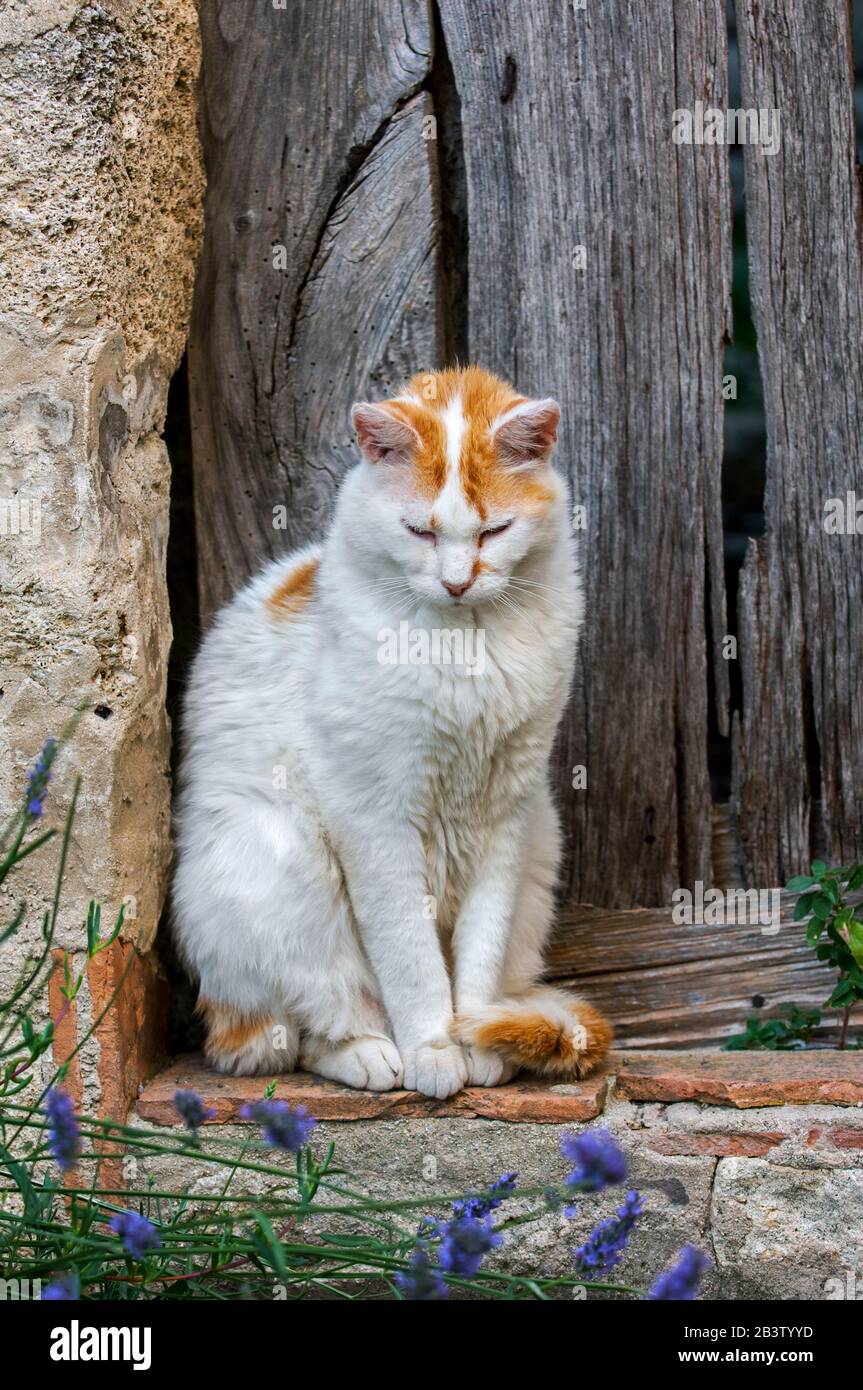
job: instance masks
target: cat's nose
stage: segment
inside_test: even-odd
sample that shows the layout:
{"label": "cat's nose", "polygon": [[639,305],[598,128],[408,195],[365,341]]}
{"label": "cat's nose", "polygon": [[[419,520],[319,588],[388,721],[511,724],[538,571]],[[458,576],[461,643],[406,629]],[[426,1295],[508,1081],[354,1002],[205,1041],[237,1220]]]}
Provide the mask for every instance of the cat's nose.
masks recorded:
{"label": "cat's nose", "polygon": [[462,584],[453,584],[445,580],[442,581],[444,587],[452,597],[460,597],[469,589],[473,581],[471,577],[467,581]]}

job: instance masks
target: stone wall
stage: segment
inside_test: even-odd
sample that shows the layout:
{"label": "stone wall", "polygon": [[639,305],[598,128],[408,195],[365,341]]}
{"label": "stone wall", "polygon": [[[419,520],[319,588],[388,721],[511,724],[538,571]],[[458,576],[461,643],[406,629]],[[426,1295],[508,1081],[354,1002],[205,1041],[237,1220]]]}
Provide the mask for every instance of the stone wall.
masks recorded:
{"label": "stone wall", "polygon": [[[165,709],[166,666],[171,634],[165,579],[170,473],[163,439],[168,385],[184,350],[202,221],[203,176],[195,124],[199,41],[195,0],[11,0],[0,15],[0,500],[0,584],[3,592],[0,792],[4,813],[18,802],[29,766],[47,735],[58,735],[79,703],[89,704],[53,781],[45,822],[64,810],[76,773],[83,779],[56,945],[80,952],[87,900],[97,896],[111,920],[125,901],[125,937],[147,950],[155,935],[170,863],[169,730]],[[0,957],[5,985],[38,940],[38,924],[51,889],[57,857],[51,848],[28,859],[10,883],[15,899],[28,897],[27,925]],[[90,1043],[70,1080],[89,1104],[108,1104],[98,1067],[100,1044]],[[134,1033],[146,1027],[155,975],[135,967]],[[93,1015],[89,983],[61,1027],[68,1049]],[[101,960],[97,992],[129,956],[119,942],[111,960]],[[114,1066],[110,1080],[115,1106],[134,1084]],[[1,921],[8,920],[11,894],[2,905]],[[119,1044],[104,1033],[100,1050]]]}
{"label": "stone wall", "polygon": [[[612,1131],[628,1159],[626,1184],[595,1197],[579,1196],[573,1218],[558,1209],[510,1230],[493,1266],[515,1274],[558,1277],[570,1272],[572,1253],[598,1221],[614,1213],[628,1187],[644,1198],[645,1212],[614,1282],[644,1290],[687,1242],[700,1247],[713,1262],[702,1293],[706,1299],[863,1299],[863,1054],[855,1050],[781,1053],[612,1052],[607,1068],[582,1082],[559,1084],[523,1077],[499,1089],[470,1088],[442,1102],[404,1092],[360,1093],[302,1073],[277,1078],[275,1095],[321,1119],[311,1139],[318,1155],[335,1142],[337,1166],[353,1175],[349,1185],[382,1200],[422,1200],[421,1214],[443,1215],[442,1195],[483,1189],[504,1171],[518,1170],[520,1187],[542,1190],[563,1180],[568,1168],[559,1151],[561,1136],[599,1125]],[[203,1134],[228,1163],[250,1131],[237,1123],[247,1103],[263,1094],[264,1078],[234,1078],[207,1073],[198,1059],[180,1059],[142,1090],[136,1112],[141,1123],[156,1125],[161,1136],[179,1120],[172,1100],[177,1088],[198,1090],[212,1113]],[[201,1197],[219,1190],[226,1169],[191,1158],[166,1155],[133,1163],[129,1176],[139,1191],[151,1177],[156,1188]],[[259,1173],[240,1172],[233,1178],[233,1190],[256,1197],[276,1181]],[[405,1236],[416,1232],[416,1209],[401,1222]],[[280,1162],[266,1149],[266,1163]]]}
{"label": "stone wall", "polygon": [[[724,1107],[609,1101],[601,1122],[617,1137],[629,1160],[627,1184],[643,1196],[646,1210],[614,1282],[645,1290],[688,1242],[708,1253],[714,1267],[704,1280],[702,1296],[707,1299],[821,1300],[863,1296],[863,1111],[855,1107],[810,1105],[769,1107],[738,1111]],[[503,1172],[515,1169],[524,1188],[562,1182],[568,1167],[559,1152],[560,1138],[584,1126],[500,1121],[476,1118],[324,1121],[313,1135],[313,1149],[321,1155],[333,1139],[338,1167],[351,1171],[353,1184],[379,1199],[406,1200],[427,1196],[428,1214],[443,1214],[435,1195],[482,1188]],[[511,1231],[489,1266],[517,1274],[559,1276],[571,1271],[571,1254],[597,1222],[615,1212],[625,1189],[610,1189],[595,1198],[580,1197],[572,1220],[558,1209]],[[225,1171],[188,1158],[160,1157],[134,1163],[134,1186],[184,1191],[193,1200],[219,1190]],[[233,1185],[255,1197],[277,1181],[243,1173]],[[249,1134],[246,1126],[220,1127],[217,1137],[235,1144]],[[405,1233],[416,1230],[418,1215],[403,1219]],[[286,1176],[294,1164],[285,1158]]]}

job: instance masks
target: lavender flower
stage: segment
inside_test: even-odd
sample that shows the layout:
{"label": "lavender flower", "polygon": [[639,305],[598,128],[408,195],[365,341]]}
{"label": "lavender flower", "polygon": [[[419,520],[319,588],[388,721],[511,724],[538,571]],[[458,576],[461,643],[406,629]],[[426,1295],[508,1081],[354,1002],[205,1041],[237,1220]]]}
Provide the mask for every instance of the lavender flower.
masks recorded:
{"label": "lavender flower", "polygon": [[317,1121],[307,1114],[305,1106],[299,1106],[293,1109],[283,1100],[261,1100],[241,1108],[241,1118],[253,1120],[262,1126],[264,1140],[272,1146],[297,1153],[306,1144]]}
{"label": "lavender flower", "polygon": [[47,1142],[52,1155],[61,1170],[65,1171],[74,1165],[80,1153],[81,1143],[79,1130],[72,1099],[63,1090],[51,1089],[45,1097],[45,1112],[48,1124],[47,1129]]}
{"label": "lavender flower", "polygon": [[175,1108],[190,1130],[196,1134],[198,1129],[206,1120],[215,1117],[215,1109],[205,1106],[201,1097],[193,1090],[177,1090],[174,1095],[173,1102]]}
{"label": "lavender flower", "polygon": [[133,1259],[143,1260],[147,1252],[161,1248],[162,1243],[161,1238],[155,1226],[141,1214],[131,1211],[125,1211],[114,1216],[109,1224],[110,1230],[121,1238],[125,1250]]}
{"label": "lavender flower", "polygon": [[587,1278],[594,1278],[613,1269],[621,1260],[627,1245],[629,1237],[644,1209],[643,1201],[637,1192],[630,1191],[614,1217],[606,1219],[595,1228],[585,1243],[574,1251],[575,1270]]}
{"label": "lavender flower", "polygon": [[439,1260],[441,1268],[449,1273],[472,1277],[480,1269],[484,1256],[502,1243],[502,1237],[492,1230],[490,1214],[481,1219],[471,1215],[462,1215],[455,1218],[441,1228],[442,1241],[440,1248]]}
{"label": "lavender flower", "polygon": [[680,1253],[677,1264],[658,1277],[647,1296],[651,1300],[685,1301],[696,1299],[701,1275],[711,1267],[711,1263],[707,1256],[689,1244]]}
{"label": "lavender flower", "polygon": [[80,1282],[77,1273],[71,1272],[58,1275],[42,1290],[41,1297],[42,1301],[78,1301],[80,1294]]}
{"label": "lavender flower", "polygon": [[586,1191],[597,1192],[609,1185],[615,1185],[624,1182],[627,1169],[626,1159],[621,1149],[606,1129],[598,1129],[578,1135],[564,1135],[560,1147],[562,1155],[575,1166],[565,1180],[568,1186],[576,1186]]}
{"label": "lavender flower", "polygon": [[396,1273],[395,1282],[409,1301],[440,1301],[447,1297],[448,1292],[441,1270],[431,1264],[429,1254],[424,1245],[418,1244],[413,1253],[407,1271]]}
{"label": "lavender flower", "polygon": [[51,776],[50,769],[56,754],[57,744],[55,738],[48,738],[45,743],[39,757],[28,775],[27,788],[27,813],[34,818],[40,817],[43,812],[44,799]]}
{"label": "lavender flower", "polygon": [[500,1206],[502,1201],[514,1194],[516,1187],[517,1172],[507,1172],[493,1182],[490,1187],[488,1197],[472,1196],[453,1202],[453,1212],[457,1217],[466,1216],[481,1218]]}

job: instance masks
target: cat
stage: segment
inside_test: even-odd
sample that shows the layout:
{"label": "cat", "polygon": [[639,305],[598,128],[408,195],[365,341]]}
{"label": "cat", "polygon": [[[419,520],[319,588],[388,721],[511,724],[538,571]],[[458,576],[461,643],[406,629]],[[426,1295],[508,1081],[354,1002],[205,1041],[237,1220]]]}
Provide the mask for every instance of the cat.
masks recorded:
{"label": "cat", "polygon": [[[219,1070],[241,1074],[291,1071],[296,1065],[350,1087],[384,1090],[400,1087],[443,1099],[466,1085],[497,1086],[522,1067],[557,1078],[584,1075],[602,1060],[612,1040],[609,1022],[592,1006],[540,983],[559,863],[560,835],[549,786],[548,758],[572,680],[583,607],[564,483],[551,465],[561,411],[553,399],[528,399],[485,370],[474,366],[415,376],[392,400],[354,405],[352,416],[362,458],[342,481],[327,539],[269,564],[221,611],[195,659],[188,686],[178,812],[174,912],[179,945],[199,984],[208,1060]],[[419,659],[381,659],[385,638],[407,622],[411,633],[440,639],[409,647]],[[482,638],[483,662],[468,662],[463,647]]]}

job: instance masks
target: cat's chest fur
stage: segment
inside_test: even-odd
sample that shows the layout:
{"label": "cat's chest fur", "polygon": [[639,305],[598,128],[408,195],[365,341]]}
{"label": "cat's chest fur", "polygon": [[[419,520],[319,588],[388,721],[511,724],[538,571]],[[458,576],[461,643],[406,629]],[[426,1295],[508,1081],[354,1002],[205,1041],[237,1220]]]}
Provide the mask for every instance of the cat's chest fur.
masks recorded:
{"label": "cat's chest fur", "polygon": [[469,676],[463,667],[421,662],[379,663],[377,633],[356,631],[322,643],[316,681],[314,756],[322,781],[355,804],[384,806],[420,833],[426,850],[429,885],[444,924],[488,844],[492,828],[544,780],[550,742],[566,693],[573,635],[564,623],[544,630],[535,613],[530,621],[486,626],[482,666]]}
{"label": "cat's chest fur", "polygon": [[322,745],[350,777],[353,767],[365,786],[371,773],[379,790],[384,785],[397,798],[430,797],[430,810],[442,801],[455,816],[463,805],[476,810],[476,800],[491,794],[496,773],[506,777],[509,750],[527,738],[531,724],[560,702],[562,660],[554,639],[545,643],[537,630],[526,625],[522,630],[482,628],[482,660],[469,675],[463,664],[417,661],[379,662],[380,645],[371,633],[352,634],[323,648],[316,688],[334,692],[323,716]]}

